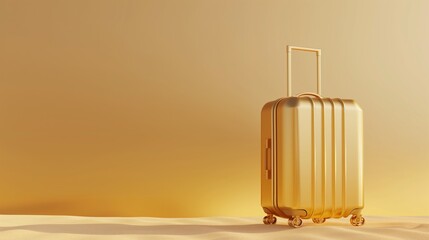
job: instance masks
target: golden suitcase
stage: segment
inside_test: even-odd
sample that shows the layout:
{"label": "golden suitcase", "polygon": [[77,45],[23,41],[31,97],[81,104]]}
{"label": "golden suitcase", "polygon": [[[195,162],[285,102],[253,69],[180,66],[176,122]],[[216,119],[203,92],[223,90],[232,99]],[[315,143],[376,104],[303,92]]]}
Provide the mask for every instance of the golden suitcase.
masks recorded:
{"label": "golden suitcase", "polygon": [[[287,46],[287,77],[288,97],[265,103],[261,113],[261,205],[266,215],[263,222],[267,224],[276,224],[276,216],[290,219],[288,222],[291,227],[300,227],[303,219],[312,218],[314,223],[322,223],[329,218],[338,218],[351,216],[350,221],[353,226],[363,225],[365,220],[360,213],[364,205],[363,196],[363,127],[362,110],[353,100],[321,97],[321,50],[317,49]],[[295,97],[291,97],[291,58],[292,50],[299,50],[317,53],[317,93],[302,93]]]}

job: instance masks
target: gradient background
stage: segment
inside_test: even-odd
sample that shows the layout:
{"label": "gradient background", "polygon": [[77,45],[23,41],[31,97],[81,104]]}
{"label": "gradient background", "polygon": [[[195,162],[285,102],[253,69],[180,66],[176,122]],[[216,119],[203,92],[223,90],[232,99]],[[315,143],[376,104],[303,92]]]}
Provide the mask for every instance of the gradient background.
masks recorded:
{"label": "gradient background", "polygon": [[[322,96],[355,99],[364,110],[365,150],[365,215],[429,215],[429,1],[249,1],[227,0],[81,1],[16,1],[0,0],[0,214],[56,214],[185,217],[223,215],[237,216],[264,215],[260,206],[259,160],[260,110],[265,102],[285,96],[285,46],[289,44],[322,49]],[[296,52],[294,60],[293,93],[315,90],[315,56]]]}

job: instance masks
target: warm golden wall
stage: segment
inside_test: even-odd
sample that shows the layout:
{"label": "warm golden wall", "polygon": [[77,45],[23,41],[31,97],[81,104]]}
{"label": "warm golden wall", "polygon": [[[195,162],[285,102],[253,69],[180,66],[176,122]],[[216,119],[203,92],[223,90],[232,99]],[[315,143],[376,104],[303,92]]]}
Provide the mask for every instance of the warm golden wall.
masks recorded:
{"label": "warm golden wall", "polygon": [[[355,98],[364,110],[366,207],[365,215],[429,215],[429,24],[429,1],[233,1],[229,0],[161,1],[16,1],[0,0],[0,213],[169,216],[262,215],[259,203],[259,147],[260,109],[265,102],[285,95],[285,44],[323,48],[323,96]],[[313,70],[306,72],[304,68],[314,66],[314,58],[297,53],[294,93],[314,89]]]}

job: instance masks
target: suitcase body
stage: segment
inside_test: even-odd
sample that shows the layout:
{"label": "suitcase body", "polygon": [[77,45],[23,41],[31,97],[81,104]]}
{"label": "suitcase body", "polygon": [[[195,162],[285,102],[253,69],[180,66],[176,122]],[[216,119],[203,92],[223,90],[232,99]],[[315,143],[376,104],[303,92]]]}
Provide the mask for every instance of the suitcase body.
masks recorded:
{"label": "suitcase body", "polygon": [[[362,110],[353,100],[324,98],[317,94],[304,93],[295,97],[282,98],[265,104],[261,113],[261,204],[264,211],[267,215],[264,219],[264,224],[274,224],[277,216],[288,218],[290,227],[301,227],[302,219],[312,218],[315,223],[322,223],[329,218],[338,218],[352,216],[351,221],[352,225],[358,226],[364,224],[364,218],[360,215],[363,208],[363,127]],[[320,94],[320,74],[318,80],[318,90]],[[290,71],[290,58],[288,64],[288,74]],[[289,54],[292,49],[288,48]]]}

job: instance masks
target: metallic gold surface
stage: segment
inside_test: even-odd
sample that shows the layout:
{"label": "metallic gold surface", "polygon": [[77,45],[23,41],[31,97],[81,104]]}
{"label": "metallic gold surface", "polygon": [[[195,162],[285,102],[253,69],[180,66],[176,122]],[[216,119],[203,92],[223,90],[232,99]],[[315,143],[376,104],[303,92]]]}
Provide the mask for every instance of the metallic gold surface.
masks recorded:
{"label": "metallic gold surface", "polygon": [[[264,178],[264,172],[261,173],[262,191],[262,206],[272,212],[281,216],[280,209],[290,209],[287,216],[298,215],[296,210],[305,210],[304,218],[318,218],[345,217],[363,208],[363,190],[362,119],[362,109],[352,100],[331,99],[327,98],[321,100],[317,98],[303,97],[292,97],[276,101],[276,106],[269,102],[262,110],[262,144],[264,148],[266,139],[274,138],[271,162],[273,169],[273,180]],[[265,127],[271,122],[276,122],[276,128]],[[265,114],[271,106],[273,115]],[[262,162],[267,161],[263,155]]]}

